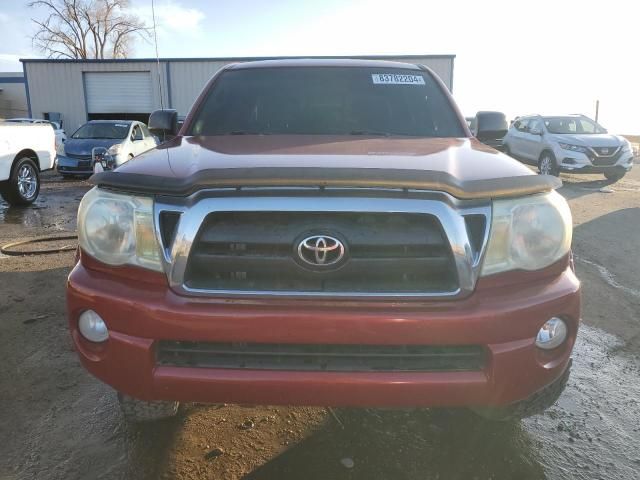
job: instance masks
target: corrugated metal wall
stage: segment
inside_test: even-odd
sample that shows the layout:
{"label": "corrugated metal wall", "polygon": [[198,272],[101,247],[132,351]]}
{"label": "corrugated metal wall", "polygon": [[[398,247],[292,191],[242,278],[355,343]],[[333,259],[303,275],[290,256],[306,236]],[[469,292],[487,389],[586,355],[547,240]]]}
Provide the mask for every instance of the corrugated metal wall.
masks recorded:
{"label": "corrugated metal wall", "polygon": [[230,61],[196,62],[191,61],[170,62],[169,68],[171,92],[171,102],[170,107],[176,109],[180,115],[186,115],[208,80],[223,66],[234,62]]}
{"label": "corrugated metal wall", "polygon": [[[31,111],[31,115],[36,118],[43,118],[45,112],[61,112],[63,116],[64,127],[69,135],[87,121],[87,111],[83,78],[83,72],[143,71],[150,72],[152,77],[152,97],[155,105],[160,106],[160,97],[157,79],[157,65],[153,62],[107,62],[103,63],[93,62],[31,62],[26,61],[25,66]],[[160,71],[162,85],[166,85],[165,71],[162,67]],[[166,92],[163,92],[166,104]]]}
{"label": "corrugated metal wall", "polygon": [[[87,120],[86,94],[83,79],[84,72],[125,72],[130,71],[150,72],[152,80],[152,97],[155,108],[160,108],[160,89],[158,83],[158,70],[156,61],[131,59],[122,61],[36,61],[24,60],[24,66],[28,90],[28,97],[33,117],[42,118],[46,112],[62,112],[65,130],[70,134]],[[186,115],[207,81],[224,65],[242,61],[242,59],[196,59],[192,60],[180,59],[160,59],[160,80],[164,105],[177,109],[180,115]],[[451,91],[453,79],[453,56],[425,56],[408,59],[388,57],[384,59],[423,64],[431,68]]]}

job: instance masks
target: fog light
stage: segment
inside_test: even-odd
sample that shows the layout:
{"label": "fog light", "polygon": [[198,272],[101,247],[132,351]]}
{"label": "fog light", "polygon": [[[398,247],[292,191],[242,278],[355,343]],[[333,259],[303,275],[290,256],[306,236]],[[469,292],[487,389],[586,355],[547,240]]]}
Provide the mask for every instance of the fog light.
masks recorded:
{"label": "fog light", "polygon": [[562,319],[555,317],[551,317],[542,327],[539,331],[536,338],[536,346],[543,349],[547,350],[555,348],[561,345],[566,339],[568,330],[565,323]]}
{"label": "fog light", "polygon": [[78,323],[79,329],[83,337],[92,342],[103,342],[107,340],[109,336],[107,326],[101,317],[95,312],[91,310],[87,310],[80,315]]}

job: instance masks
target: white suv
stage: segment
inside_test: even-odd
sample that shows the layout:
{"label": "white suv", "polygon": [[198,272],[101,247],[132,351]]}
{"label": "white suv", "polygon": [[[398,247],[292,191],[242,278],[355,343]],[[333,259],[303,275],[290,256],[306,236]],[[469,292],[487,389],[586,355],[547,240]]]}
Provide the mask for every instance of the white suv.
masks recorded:
{"label": "white suv", "polygon": [[612,135],[594,121],[583,115],[549,116],[532,115],[518,118],[512,125],[503,140],[505,152],[524,162],[537,165],[541,174],[559,175],[561,171],[577,173],[603,173],[608,180],[618,180],[631,170],[634,156],[631,144],[621,136]]}

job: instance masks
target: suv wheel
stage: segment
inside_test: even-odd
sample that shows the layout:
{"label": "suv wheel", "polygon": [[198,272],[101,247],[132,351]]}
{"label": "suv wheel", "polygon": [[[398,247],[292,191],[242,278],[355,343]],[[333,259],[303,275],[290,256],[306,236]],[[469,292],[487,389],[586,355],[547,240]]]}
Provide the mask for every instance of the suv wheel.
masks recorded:
{"label": "suv wheel", "polygon": [[557,165],[556,160],[553,154],[548,151],[544,151],[539,160],[538,165],[540,174],[558,176],[559,174],[559,169]]}
{"label": "suv wheel", "polygon": [[626,172],[614,170],[615,171],[610,171],[604,172],[604,176],[605,176],[607,180],[614,182],[615,182],[621,179],[625,176]]}
{"label": "suv wheel", "polygon": [[34,202],[38,196],[40,188],[40,183],[38,167],[32,159],[28,157],[22,157],[17,160],[13,166],[11,176],[4,186],[0,190],[0,194],[5,201],[12,205],[26,206]]}
{"label": "suv wheel", "polygon": [[135,423],[156,421],[169,418],[175,416],[178,410],[179,402],[163,401],[142,401],[126,395],[118,393],[118,399],[120,407],[127,422]]}

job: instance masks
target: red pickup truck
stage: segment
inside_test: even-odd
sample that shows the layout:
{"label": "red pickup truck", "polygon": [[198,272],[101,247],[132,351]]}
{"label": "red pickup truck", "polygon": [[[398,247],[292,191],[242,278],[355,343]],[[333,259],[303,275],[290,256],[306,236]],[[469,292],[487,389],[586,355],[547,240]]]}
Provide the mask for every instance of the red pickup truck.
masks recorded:
{"label": "red pickup truck", "polygon": [[93,175],[94,188],[81,201],[78,218],[79,258],[67,281],[68,320],[77,352],[85,368],[117,391],[125,417],[134,421],[158,419],[175,413],[179,402],[391,407],[423,406],[468,407],[491,419],[519,418],[537,413],[554,403],[566,385],[580,316],[580,288],[571,259],[572,218],[566,201],[554,190],[561,184],[556,177],[540,175],[473,138],[446,88],[432,71],[420,65],[360,60],[285,60],[242,63],[223,68],[206,86],[178,133],[176,111],[153,112],[149,127],[173,138],[116,169]]}

